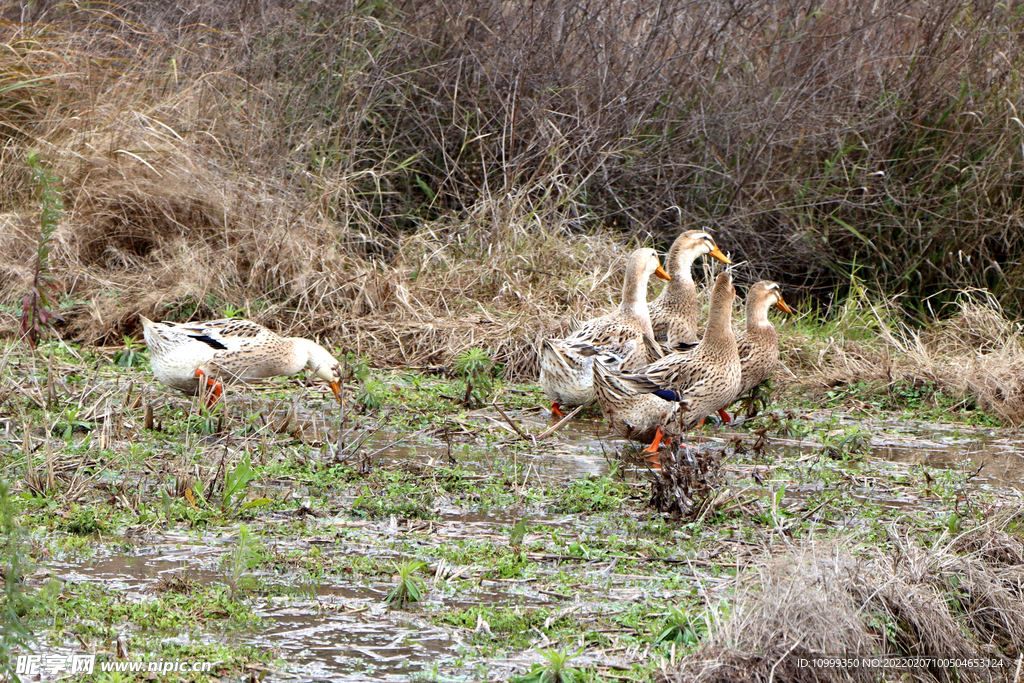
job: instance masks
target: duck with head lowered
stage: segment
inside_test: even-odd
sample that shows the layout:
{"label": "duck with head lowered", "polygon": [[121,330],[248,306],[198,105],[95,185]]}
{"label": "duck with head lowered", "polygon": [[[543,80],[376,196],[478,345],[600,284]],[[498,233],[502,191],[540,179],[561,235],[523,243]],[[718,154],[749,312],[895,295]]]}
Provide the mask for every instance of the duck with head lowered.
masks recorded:
{"label": "duck with head lowered", "polygon": [[189,394],[200,394],[200,388],[209,389],[207,405],[212,406],[223,394],[223,382],[238,382],[276,376],[290,376],[307,367],[328,384],[337,399],[341,400],[339,363],[330,352],[315,342],[299,337],[285,338],[252,321],[240,319],[224,319],[191,323],[154,322],[141,316],[145,340],[150,352],[152,370],[157,380],[170,387]]}
{"label": "duck with head lowered", "polygon": [[647,286],[651,274],[669,281],[670,277],[663,269],[654,249],[642,248],[632,252],[626,267],[621,302],[618,308],[610,314],[588,321],[572,334],[564,339],[545,339],[539,351],[540,363],[540,385],[552,403],[552,414],[562,416],[561,408],[590,404],[595,398],[593,383],[593,363],[602,361],[613,372],[633,370],[649,362],[648,345],[643,339],[653,335],[647,303]]}
{"label": "duck with head lowered", "polygon": [[608,370],[602,362],[595,362],[593,369],[595,394],[603,415],[610,429],[625,439],[650,444],[643,452],[656,454],[662,437],[675,434],[674,428],[678,421],[676,417],[680,404],[675,401],[666,400],[652,393],[640,393],[624,383],[618,375]]}

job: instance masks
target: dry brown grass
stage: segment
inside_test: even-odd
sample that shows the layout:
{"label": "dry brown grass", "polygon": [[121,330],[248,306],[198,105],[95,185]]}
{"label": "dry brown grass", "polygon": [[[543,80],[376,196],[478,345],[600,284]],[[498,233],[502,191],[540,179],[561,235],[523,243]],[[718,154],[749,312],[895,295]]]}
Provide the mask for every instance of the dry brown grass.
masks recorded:
{"label": "dry brown grass", "polygon": [[[19,26],[1,59],[16,105],[0,106],[0,123],[9,134],[0,204],[19,209],[0,222],[0,295],[5,327],[12,329],[25,278],[31,273],[36,234],[32,226],[36,190],[28,180],[23,157],[29,146],[38,148],[62,182],[66,215],[55,237],[49,266],[61,283],[67,323],[62,335],[99,343],[119,343],[122,335],[138,333],[138,314],[177,319],[219,316],[228,306],[277,329],[324,338],[387,365],[441,364],[469,345],[489,346],[509,377],[527,379],[536,373],[532,342],[544,335],[568,332],[573,316],[588,317],[613,305],[621,284],[620,265],[629,241],[590,235],[569,203],[551,193],[568,179],[555,171],[497,193],[482,191],[456,214],[412,215],[396,198],[395,183],[411,182],[399,159],[371,160],[379,150],[359,147],[358,128],[380,112],[351,109],[380,74],[354,69],[371,47],[381,67],[403,57],[402,49],[382,40],[380,22],[339,7],[313,21],[295,23],[291,11],[266,5],[234,33],[217,30],[247,10],[228,4],[223,17],[201,11],[188,26],[172,27],[184,5],[115,7],[113,13],[41,8],[35,22]],[[270,32],[269,42],[246,32],[261,20]],[[334,60],[335,79],[316,58],[328,55]],[[114,20],[118,16],[133,20],[133,31]],[[398,230],[415,217],[416,231]]]}
{"label": "dry brown grass", "polygon": [[1024,424],[1024,348],[1020,323],[1012,322],[991,293],[976,291],[961,291],[948,312],[938,315],[924,328],[913,327],[904,322],[908,316],[897,299],[876,302],[865,296],[851,298],[830,322],[812,336],[798,331],[782,335],[781,355],[788,368],[800,376],[801,381],[825,389],[863,382],[882,392],[908,386],[920,387],[926,384],[966,403],[973,403],[1009,424],[1017,426]]}
{"label": "dry brown grass", "polygon": [[[1012,680],[1018,659],[1024,651],[1024,571],[1019,563],[1024,541],[1001,528],[1015,522],[1004,519],[938,542],[927,549],[908,536],[891,532],[889,552],[874,544],[827,542],[772,557],[744,583],[732,602],[732,612],[695,654],[687,657],[664,675],[668,681],[805,681],[828,682],[896,680],[909,673],[915,681],[967,681]],[[991,657],[1002,662],[1003,667],[962,668],[957,671],[935,667],[901,670],[860,667],[834,668],[799,666],[799,659],[842,656],[915,655],[955,658]]]}
{"label": "dry brown grass", "polygon": [[[221,315],[228,306],[283,331],[317,335],[386,364],[439,364],[469,344],[489,345],[511,378],[529,378],[536,368],[531,344],[615,303],[621,254],[653,233],[671,238],[682,224],[718,224],[718,240],[760,274],[810,286],[834,281],[841,262],[877,263],[885,281],[926,291],[937,283],[1013,280],[1013,269],[971,268],[968,256],[1005,261],[1019,250],[1019,195],[1005,166],[992,161],[1017,143],[1018,125],[1008,114],[1006,88],[1017,72],[1014,24],[997,5],[976,8],[967,22],[958,3],[828,2],[809,15],[804,7],[751,3],[728,11],[680,0],[661,5],[552,0],[519,5],[478,0],[434,0],[369,8],[343,2],[296,6],[273,2],[131,3],[98,7],[47,2],[0,7],[0,212],[0,314],[10,330],[31,262],[37,193],[23,159],[32,148],[61,179],[66,215],[56,238],[50,266],[62,284],[66,336],[106,344],[137,331],[137,314],[180,319]],[[975,389],[1017,414],[1013,361],[992,359],[972,375]],[[831,354],[837,373],[902,371],[901,361],[844,345]],[[815,373],[826,361],[802,360]],[[871,178],[882,167],[892,183]]]}

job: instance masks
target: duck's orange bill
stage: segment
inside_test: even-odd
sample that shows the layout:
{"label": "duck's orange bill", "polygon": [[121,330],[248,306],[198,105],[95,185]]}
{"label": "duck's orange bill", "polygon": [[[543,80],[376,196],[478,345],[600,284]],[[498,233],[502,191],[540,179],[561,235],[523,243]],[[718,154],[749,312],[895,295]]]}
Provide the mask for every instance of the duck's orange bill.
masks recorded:
{"label": "duck's orange bill", "polygon": [[336,380],[337,381],[331,381],[329,385],[336,398],[341,402],[340,382]]}
{"label": "duck's orange bill", "polygon": [[709,254],[711,256],[726,264],[731,265],[732,263],[731,261],[716,245]]}
{"label": "duck's orange bill", "polygon": [[667,273],[659,263],[659,264],[654,274],[661,279],[666,280],[671,280],[671,276]]}
{"label": "duck's orange bill", "polygon": [[780,296],[778,300],[775,305],[778,309],[790,314],[795,314],[795,311],[790,307],[786,303]]}

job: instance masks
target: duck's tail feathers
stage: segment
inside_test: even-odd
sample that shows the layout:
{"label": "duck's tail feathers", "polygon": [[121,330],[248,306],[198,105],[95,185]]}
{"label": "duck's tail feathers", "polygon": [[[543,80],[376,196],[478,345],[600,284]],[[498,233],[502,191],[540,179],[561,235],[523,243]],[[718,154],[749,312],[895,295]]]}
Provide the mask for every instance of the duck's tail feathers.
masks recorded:
{"label": "duck's tail feathers", "polygon": [[602,362],[596,362],[593,367],[595,390],[606,398],[610,398],[620,400],[624,400],[637,395],[637,392],[626,386],[621,380],[620,376]]}
{"label": "duck's tail feathers", "polygon": [[643,337],[644,344],[648,362],[653,362],[664,357],[667,352],[665,347],[651,336],[645,333]]}
{"label": "duck's tail feathers", "polygon": [[600,349],[592,344],[587,342],[575,342],[568,345],[570,351],[575,353],[582,357],[587,358],[593,357],[597,361],[595,365],[599,364],[603,365],[610,371],[614,373],[618,372],[623,363],[623,358],[617,354],[609,351]]}
{"label": "duck's tail feathers", "polygon": [[563,339],[546,339],[541,343],[540,355],[541,367],[547,367],[557,374],[575,373],[579,368],[588,362],[574,349],[568,346]]}

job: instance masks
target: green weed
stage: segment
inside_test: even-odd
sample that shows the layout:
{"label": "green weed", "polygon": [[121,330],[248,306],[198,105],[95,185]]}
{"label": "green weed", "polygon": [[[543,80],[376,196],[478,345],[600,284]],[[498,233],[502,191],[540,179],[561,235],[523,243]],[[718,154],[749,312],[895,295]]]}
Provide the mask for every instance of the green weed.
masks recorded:
{"label": "green weed", "polygon": [[376,490],[364,485],[361,493],[354,502],[352,508],[353,513],[368,518],[378,518],[393,515],[408,519],[431,519],[436,516],[432,508],[434,497],[430,490],[418,488],[414,482],[393,481]]}
{"label": "green weed", "polygon": [[221,562],[225,577],[225,584],[228,589],[228,600],[234,600],[239,590],[255,586],[255,578],[249,573],[259,562],[259,557],[255,548],[251,532],[246,525],[242,524],[239,528],[234,549]]}
{"label": "green weed", "polygon": [[518,521],[509,531],[509,546],[514,549],[519,549],[529,528],[528,519],[525,517]]}
{"label": "green weed", "polygon": [[147,352],[146,348],[142,345],[132,336],[126,336],[124,339],[124,349],[116,352],[113,358],[114,364],[119,367],[124,368],[138,367],[145,363]]}
{"label": "green weed", "polygon": [[528,673],[522,676],[512,677],[513,683],[575,683],[582,680],[583,672],[568,666],[570,660],[582,653],[583,649],[571,654],[566,650],[558,650],[551,648],[537,650],[547,661],[547,663],[534,665]]}
{"label": "green weed", "polygon": [[65,531],[79,535],[90,535],[96,533],[105,531],[105,523],[97,517],[95,510],[91,507],[87,507],[73,506],[71,517],[60,527]]}
{"label": "green weed", "polygon": [[222,512],[249,510],[253,508],[269,506],[272,501],[262,497],[243,503],[249,483],[257,477],[256,472],[252,469],[249,454],[245,453],[234,469],[226,470],[221,505]]}
{"label": "green weed", "polygon": [[21,336],[34,349],[45,330],[51,329],[53,322],[62,319],[53,311],[54,305],[48,292],[58,292],[58,284],[51,271],[49,243],[63,213],[63,207],[58,177],[43,166],[35,152],[30,152],[26,160],[31,170],[40,195],[40,228],[36,252],[33,264],[33,278],[28,291],[23,298],[21,320]]}
{"label": "green weed", "polygon": [[551,629],[562,628],[573,625],[573,620],[568,617],[553,619],[551,611],[544,609],[525,609],[521,607],[494,607],[475,606],[464,609],[448,609],[434,616],[434,620],[442,624],[474,631],[476,641],[490,643],[500,641],[511,649],[522,649],[529,646],[530,638],[539,631],[543,633],[550,633]]}
{"label": "green weed", "polygon": [[480,347],[471,347],[457,354],[454,360],[454,372],[459,378],[453,386],[452,391],[461,403],[469,407],[478,407],[486,403],[489,399],[495,383],[495,367],[488,350]]}
{"label": "green weed", "polygon": [[699,640],[707,634],[706,622],[701,618],[683,611],[675,607],[670,607],[669,612],[664,621],[663,625],[655,638],[654,643],[672,642],[682,645],[692,646],[697,644]]}
{"label": "green weed", "polygon": [[820,435],[821,452],[828,457],[836,460],[847,459],[862,454],[870,447],[871,437],[870,433],[858,425],[839,429],[823,429]]}
{"label": "green weed", "polygon": [[390,607],[401,609],[412,603],[421,601],[424,594],[424,587],[422,582],[413,575],[428,565],[422,561],[409,561],[396,568],[399,576],[398,583],[386,597],[385,601]]}
{"label": "green weed", "polygon": [[379,379],[372,377],[367,377],[363,381],[361,386],[356,396],[356,400],[367,410],[377,410],[388,402],[389,395],[389,391],[386,385]]}
{"label": "green weed", "polygon": [[16,521],[17,510],[7,481],[0,479],[0,552],[0,573],[3,577],[4,585],[3,601],[0,605],[0,673],[4,672],[14,680],[19,680],[14,670],[12,652],[16,650],[28,652],[34,639],[24,617],[38,601],[27,589],[24,576],[33,569],[29,557],[29,547],[23,530]]}
{"label": "green weed", "polygon": [[572,481],[566,486],[550,492],[558,496],[551,506],[554,511],[565,513],[599,512],[614,511],[621,507],[625,498],[629,495],[629,490],[623,483],[615,478],[614,473],[600,476],[589,475],[585,478]]}

